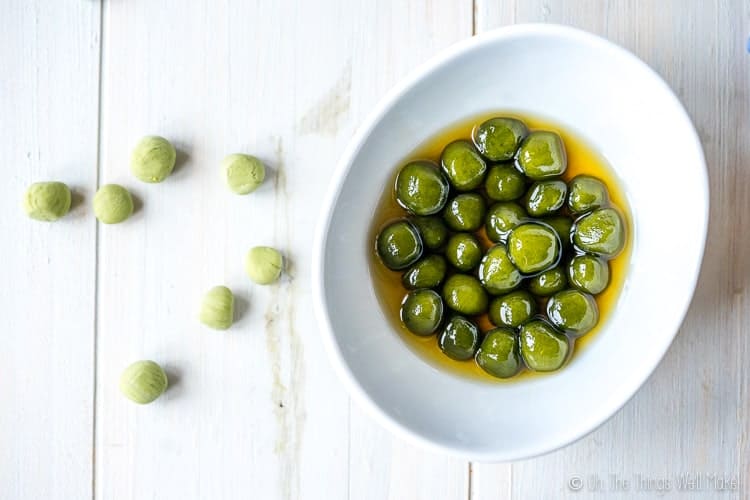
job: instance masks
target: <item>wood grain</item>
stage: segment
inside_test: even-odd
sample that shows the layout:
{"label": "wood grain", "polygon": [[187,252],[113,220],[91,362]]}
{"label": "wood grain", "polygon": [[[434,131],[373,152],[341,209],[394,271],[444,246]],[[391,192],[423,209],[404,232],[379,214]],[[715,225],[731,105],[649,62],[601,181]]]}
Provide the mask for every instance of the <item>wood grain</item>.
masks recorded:
{"label": "wood grain", "polygon": [[[670,351],[647,383],[616,417],[576,444],[546,456],[509,465],[474,465],[472,481],[474,499],[500,498],[510,482],[510,498],[600,498],[603,491],[595,491],[596,477],[604,481],[603,489],[610,488],[611,475],[630,480],[634,489],[640,480],[670,478],[674,485],[663,496],[679,498],[746,498],[750,481],[748,400],[750,396],[748,358],[750,354],[750,293],[747,282],[750,277],[750,235],[746,232],[750,210],[748,122],[750,99],[748,95],[748,57],[744,50],[750,12],[744,2],[669,1],[657,2],[541,0],[497,2],[477,0],[477,26],[479,31],[517,22],[555,22],[573,25],[602,35],[635,52],[665,78],[684,103],[702,138],[709,169],[711,200],[709,238],[701,277],[690,311]],[[713,474],[739,481],[740,489],[719,494],[710,487],[704,491],[677,492],[674,477],[681,474]],[[567,482],[576,474],[585,480],[583,492],[571,492]],[[653,490],[632,492],[643,498],[657,495]]]}
{"label": "wood grain", "polygon": [[[3,345],[0,354],[0,495],[4,498],[90,498],[92,481],[96,225],[88,207],[96,186],[97,155],[99,51],[99,5],[94,2],[32,2],[8,0],[0,8],[0,167],[4,174],[0,194],[0,263],[0,302]],[[27,219],[20,205],[28,184],[50,180],[64,181],[74,191],[74,207],[68,215],[53,224]]]}
{"label": "wood grain", "polygon": [[[319,477],[345,477],[347,465],[348,400],[322,360],[310,321],[306,251],[314,218],[314,200],[302,195],[319,191],[320,181],[303,173],[319,166],[299,161],[310,152],[296,142],[295,123],[310,91],[320,85],[322,93],[340,74],[339,58],[332,58],[321,75],[315,46],[304,52],[298,49],[312,37],[304,9],[295,3],[195,2],[185,9],[182,2],[111,2],[105,10],[102,142],[103,180],[126,183],[142,201],[141,211],[128,223],[101,231],[99,366],[96,487],[99,498],[179,498],[240,497],[252,491],[259,498],[298,498],[303,490],[315,495],[325,491],[333,498],[345,497],[346,483],[320,481]],[[166,135],[180,151],[177,171],[161,185],[138,184],[128,172],[129,150],[142,134]],[[143,409],[127,402],[114,390],[120,370],[134,359],[152,358],[166,366],[173,386],[159,402]],[[246,151],[260,156],[270,167],[266,184],[249,197],[234,196],[223,183],[218,166],[225,154]],[[227,333],[210,331],[196,321],[197,307],[204,292],[218,283],[231,287],[239,303],[238,323]],[[251,285],[242,268],[245,253],[255,244],[280,247],[289,262],[288,275],[280,284],[266,287]],[[338,45],[332,35],[323,46]],[[327,450],[313,459],[313,450]],[[331,77],[323,82],[316,75]]]}
{"label": "wood grain", "polygon": [[[383,482],[393,499],[418,490],[412,474],[432,479],[434,491],[451,498],[456,491],[467,492],[468,465],[401,446],[354,410],[350,413],[349,400],[328,365],[315,330],[311,304],[309,250],[320,201],[340,151],[364,115],[393,83],[430,54],[470,33],[471,2],[448,8],[427,2],[391,2],[348,4],[332,1],[259,3],[201,1],[186,9],[176,0],[158,5],[148,1],[108,2],[104,12],[102,111],[102,182],[120,182],[130,187],[143,205],[135,217],[123,225],[102,228],[100,242],[96,492],[100,498],[194,497],[237,497],[251,492],[258,498],[345,498]],[[182,158],[174,175],[158,186],[137,183],[127,171],[129,150],[143,134],[162,134],[175,143]],[[150,407],[135,407],[114,390],[121,368],[141,357],[164,363],[174,387]],[[256,153],[271,167],[268,183],[248,197],[230,194],[219,177],[218,163],[224,155],[239,151]],[[196,305],[205,289],[224,283],[235,291],[243,309],[239,323],[227,333],[209,332],[195,320]],[[252,245],[278,246],[289,260],[288,276],[280,284],[267,287],[251,285],[242,270],[243,255]],[[356,444],[376,436],[366,457]],[[376,479],[364,474],[373,466],[384,474]]]}

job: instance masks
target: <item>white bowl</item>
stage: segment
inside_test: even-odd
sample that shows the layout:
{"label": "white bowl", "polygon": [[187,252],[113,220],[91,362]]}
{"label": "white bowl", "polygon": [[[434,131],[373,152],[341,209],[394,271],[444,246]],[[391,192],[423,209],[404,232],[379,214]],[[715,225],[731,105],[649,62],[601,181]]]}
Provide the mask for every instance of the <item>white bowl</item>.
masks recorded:
{"label": "white bowl", "polygon": [[[338,165],[319,225],[313,260],[313,284],[320,329],[332,362],[354,397],[391,431],[435,449],[476,461],[504,461],[534,456],[563,446],[587,434],[613,415],[640,387],[656,367],[675,336],[690,303],[702,259],[706,233],[709,200],[706,169],[699,139],[682,105],[661,78],[644,63],[620,47],[585,32],[555,25],[518,25],[489,32],[453,46],[412,74],[380,103],[349,144]],[[557,374],[492,385],[463,378],[430,365],[410,349],[384,316],[373,289],[368,266],[372,244],[367,235],[375,207],[395,168],[415,147],[445,127],[473,115],[499,109],[525,111],[564,124],[598,149],[614,168],[629,201],[633,219],[633,247],[627,276],[616,308],[596,337]]]}

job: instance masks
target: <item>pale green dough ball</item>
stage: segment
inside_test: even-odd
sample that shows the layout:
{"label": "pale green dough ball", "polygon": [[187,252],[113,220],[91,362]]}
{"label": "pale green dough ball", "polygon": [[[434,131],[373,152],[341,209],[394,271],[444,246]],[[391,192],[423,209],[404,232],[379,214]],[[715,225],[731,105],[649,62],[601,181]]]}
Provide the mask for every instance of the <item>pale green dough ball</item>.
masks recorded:
{"label": "pale green dough ball", "polygon": [[168,379],[163,369],[155,361],[143,360],[134,363],[127,367],[123,372],[120,379],[120,390],[127,398],[139,404],[149,404],[166,391],[168,384]]}
{"label": "pale green dough ball", "polygon": [[282,256],[275,248],[260,246],[251,249],[247,254],[245,263],[246,271],[251,280],[258,284],[266,285],[276,282],[280,277],[283,267],[283,260]]}
{"label": "pale green dough ball", "polygon": [[43,221],[54,221],[66,215],[70,209],[71,203],[71,192],[66,184],[59,182],[39,182],[31,185],[28,189],[25,195],[23,205],[28,216],[33,219]]}
{"label": "pale green dough ball", "polygon": [[132,197],[128,191],[120,185],[112,184],[108,184],[99,188],[93,200],[93,207],[96,218],[103,223],[108,224],[115,224],[125,221],[133,212],[134,206]]}
{"label": "pale green dough ball", "polygon": [[233,322],[234,304],[234,297],[230,289],[224,286],[216,286],[208,291],[203,300],[200,313],[200,320],[204,325],[217,330],[225,330],[231,327]]}
{"label": "pale green dough ball", "polygon": [[252,156],[244,154],[233,154],[226,157],[221,163],[221,168],[227,184],[234,193],[242,195],[249,194],[258,188],[265,179],[265,167],[260,160]]}
{"label": "pale green dough ball", "polygon": [[137,144],[131,155],[131,171],[139,180],[149,183],[158,183],[162,181],[171,174],[175,165],[176,157],[176,151],[170,142],[163,138],[158,136],[146,136]]}

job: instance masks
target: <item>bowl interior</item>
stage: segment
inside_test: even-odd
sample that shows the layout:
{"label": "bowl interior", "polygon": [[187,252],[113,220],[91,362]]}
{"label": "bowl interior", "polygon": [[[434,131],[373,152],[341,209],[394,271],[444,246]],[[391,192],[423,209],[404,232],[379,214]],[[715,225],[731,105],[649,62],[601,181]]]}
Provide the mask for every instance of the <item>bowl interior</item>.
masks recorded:
{"label": "bowl interior", "polygon": [[[626,402],[654,369],[675,335],[690,301],[700,265],[706,231],[708,200],[705,166],[699,142],[685,110],[660,78],[634,56],[600,38],[567,28],[532,25],[501,29],[458,46],[427,66],[391,94],[361,130],[343,158],[319,237],[318,303],[324,336],[336,365],[354,393],[388,428],[432,446],[476,460],[509,460],[535,455],[565,445],[595,428]],[[368,238],[371,217],[395,166],[419,144],[455,121],[496,109],[516,110],[549,118],[566,126],[599,150],[619,176],[633,215],[633,242],[630,266],[617,307],[595,339],[559,373],[507,383],[490,384],[459,377],[430,365],[408,348],[383,314],[371,284],[368,261],[372,243]]]}

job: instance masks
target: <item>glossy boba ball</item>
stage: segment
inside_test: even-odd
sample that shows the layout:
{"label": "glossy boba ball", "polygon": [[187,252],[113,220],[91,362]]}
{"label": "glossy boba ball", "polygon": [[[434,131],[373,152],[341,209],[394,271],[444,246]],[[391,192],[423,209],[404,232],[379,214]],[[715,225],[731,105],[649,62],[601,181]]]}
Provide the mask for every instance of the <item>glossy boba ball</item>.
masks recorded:
{"label": "glossy boba ball", "polygon": [[552,214],[558,211],[565,203],[567,192],[567,185],[562,180],[549,180],[545,181],[537,181],[530,188],[526,198],[526,209],[530,216],[540,217]]}
{"label": "glossy boba ball", "polygon": [[422,254],[423,248],[422,240],[418,231],[411,223],[404,219],[400,219],[386,225],[380,232],[376,239],[376,249],[379,256],[383,263],[391,270],[398,270],[403,269],[413,264],[419,259]]}
{"label": "glossy boba ball", "polygon": [[471,359],[474,355],[478,347],[480,338],[480,333],[478,327],[470,320],[462,316],[454,315],[446,324],[438,335],[438,345],[442,352],[452,359],[460,361]]}
{"label": "glossy boba ball", "polygon": [[572,230],[573,223],[572,219],[566,216],[553,216],[540,219],[540,221],[552,227],[558,235],[563,250],[567,250],[571,246]]}
{"label": "glossy boba ball", "polygon": [[491,301],[489,305],[488,315],[490,320],[495,326],[515,328],[528,321],[537,313],[537,304],[535,298],[528,292],[523,290],[519,290],[496,298]]}
{"label": "glossy boba ball", "polygon": [[518,269],[514,266],[509,257],[505,245],[499,244],[489,249],[480,262],[478,274],[481,282],[488,293],[495,295],[507,293],[518,287],[522,281],[522,276]]}
{"label": "glossy boba ball", "polygon": [[486,163],[472,143],[464,140],[457,140],[447,145],[444,149],[441,155],[441,165],[450,182],[457,191],[466,191],[475,189],[481,184],[484,179],[487,168]]}
{"label": "glossy boba ball", "polygon": [[579,290],[571,289],[556,293],[552,296],[547,303],[547,315],[552,324],[561,330],[576,336],[580,336],[590,331],[596,324],[598,320],[598,310],[596,302],[592,296]]}
{"label": "glossy boba ball", "polygon": [[479,243],[476,237],[470,233],[456,233],[448,241],[445,251],[446,258],[454,267],[460,271],[467,272],[472,270],[478,266],[482,257],[482,251]]}
{"label": "glossy boba ball", "polygon": [[476,363],[487,373],[495,377],[502,378],[506,378],[514,376],[520,370],[521,366],[518,343],[518,338],[512,330],[505,328],[498,328],[488,331],[475,356]]}
{"label": "glossy boba ball", "polygon": [[497,201],[511,201],[520,198],[526,191],[526,181],[524,177],[513,165],[507,164],[500,164],[490,167],[485,180],[485,192],[490,199]]}
{"label": "glossy boba ball", "polygon": [[405,209],[417,215],[432,215],[443,209],[448,198],[449,190],[449,182],[436,164],[428,161],[414,161],[404,165],[397,176],[395,185],[397,202]]}
{"label": "glossy boba ball", "polygon": [[611,208],[595,210],[577,221],[573,231],[573,240],[576,246],[585,252],[596,254],[608,258],[614,258],[622,249],[625,243],[625,228],[621,217],[617,211]]}
{"label": "glossy boba ball", "polygon": [[571,261],[568,267],[568,275],[570,283],[581,291],[595,295],[604,291],[609,283],[609,267],[608,262],[593,255],[585,254],[574,257]]}
{"label": "glossy boba ball", "polygon": [[408,269],[402,276],[402,282],[405,288],[409,289],[428,288],[434,288],[440,285],[445,277],[447,266],[445,259],[439,255],[429,255],[419,260]]}
{"label": "glossy boba ball", "polygon": [[522,141],[528,134],[528,129],[522,121],[512,118],[496,117],[488,120],[479,125],[473,132],[473,140],[479,151],[484,157],[491,161],[506,161],[512,159],[516,153]]}
{"label": "glossy boba ball", "polygon": [[486,209],[485,201],[479,194],[473,193],[464,193],[457,196],[450,200],[445,207],[443,214],[444,219],[449,227],[455,231],[466,231],[470,232],[479,229],[483,223]]}
{"label": "glossy boba ball", "polygon": [[549,131],[536,131],[530,133],[523,142],[518,152],[517,161],[522,172],[528,177],[534,180],[541,180],[562,175],[567,167],[567,158],[565,149],[562,139],[557,133]]}
{"label": "glossy boba ball", "polygon": [[454,311],[467,315],[472,316],[484,313],[487,308],[488,298],[485,290],[480,282],[475,277],[463,274],[454,274],[447,279],[443,287],[443,297],[447,306]]}
{"label": "glossy boba ball", "polygon": [[578,175],[569,182],[568,189],[569,193],[568,198],[568,207],[571,213],[578,214],[584,213],[605,206],[608,202],[609,197],[606,185],[600,180],[594,177],[587,175]]}
{"label": "glossy boba ball", "polygon": [[546,270],[556,265],[559,259],[561,250],[559,239],[556,232],[551,228],[545,225],[537,223],[524,223],[513,229],[508,238],[508,253],[512,262],[523,274],[530,275]]}
{"label": "glossy boba ball", "polygon": [[442,299],[437,293],[432,290],[426,289],[417,289],[409,292],[404,299],[401,306],[401,319],[403,323],[410,332],[420,336],[428,336],[434,333],[438,328],[442,321],[444,309]]}
{"label": "glossy boba ball", "polygon": [[564,289],[567,285],[567,280],[566,273],[562,268],[558,266],[543,272],[535,276],[529,280],[528,287],[529,291],[534,294],[541,297],[546,297],[554,294]]}
{"label": "glossy boba ball", "polygon": [[493,242],[498,243],[505,240],[512,229],[528,218],[525,210],[518,204],[514,202],[501,202],[491,206],[487,214],[485,225],[485,230],[488,238]]}
{"label": "glossy boba ball", "polygon": [[408,219],[418,230],[421,236],[422,241],[425,247],[431,250],[436,250],[443,246],[447,240],[449,235],[449,231],[445,223],[440,216],[413,216]]}
{"label": "glossy boba ball", "polygon": [[533,320],[523,325],[519,333],[521,355],[527,367],[533,371],[544,372],[557,370],[564,364],[570,348],[568,339],[543,320]]}

